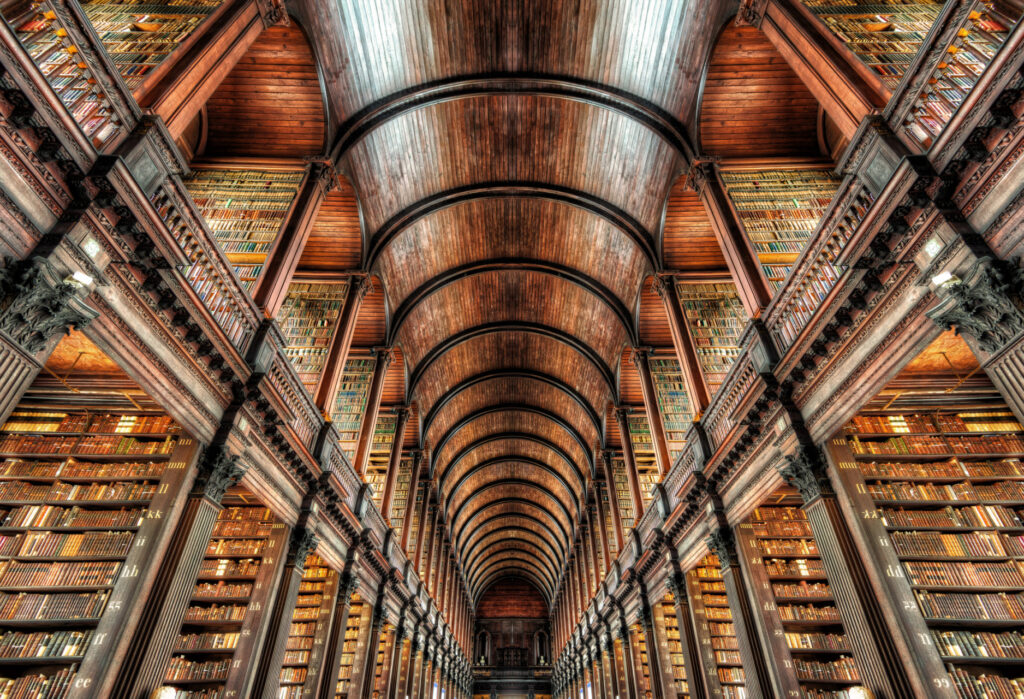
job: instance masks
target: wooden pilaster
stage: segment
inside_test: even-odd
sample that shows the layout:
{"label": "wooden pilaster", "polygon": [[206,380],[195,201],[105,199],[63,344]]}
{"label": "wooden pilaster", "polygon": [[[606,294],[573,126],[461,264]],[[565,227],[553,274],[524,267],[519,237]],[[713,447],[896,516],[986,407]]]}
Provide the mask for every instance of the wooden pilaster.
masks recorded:
{"label": "wooden pilaster", "polygon": [[655,277],[654,287],[664,303],[670,331],[678,360],[680,364],[687,388],[687,392],[696,415],[702,414],[710,403],[710,393],[699,360],[694,339],[681,307],[675,285],[675,278],[670,275]]}
{"label": "wooden pilaster", "polygon": [[390,699],[399,699],[404,682],[405,676],[402,670],[403,660],[407,651],[408,632],[403,618],[394,630],[388,674],[386,697]]}
{"label": "wooden pilaster", "polygon": [[680,636],[680,643],[687,675],[687,681],[691,697],[710,697],[704,677],[704,667],[700,659],[699,643],[691,623],[691,611],[686,584],[681,572],[675,571],[668,577],[668,587],[673,597],[673,605]]}
{"label": "wooden pilaster", "polygon": [[317,699],[333,699],[340,673],[340,669],[351,608],[351,598],[357,587],[357,581],[348,564],[339,581],[334,611],[325,651],[325,671],[321,673],[321,679],[317,693]]}
{"label": "wooden pilaster", "polygon": [[665,665],[667,649],[667,640],[663,648],[662,643],[665,633],[663,626],[659,629],[658,618],[650,604],[645,586],[641,586],[640,622],[646,643],[651,689],[654,699],[676,699],[673,674],[670,665],[667,673]]}
{"label": "wooden pilaster", "polygon": [[756,254],[741,224],[716,167],[712,163],[703,162],[692,165],[690,178],[704,206],[737,288],[738,294],[748,315],[755,318],[771,302],[772,294]]}
{"label": "wooden pilaster", "polygon": [[646,348],[634,348],[632,352],[632,360],[637,369],[640,376],[642,392],[660,475],[664,477],[672,466],[662,414],[658,402],[657,395],[650,368],[649,359],[650,350]]}
{"label": "wooden pilaster", "polygon": [[383,607],[385,590],[381,584],[373,611],[360,674],[360,689],[359,693],[360,699],[371,699],[374,691],[375,669],[381,641],[381,635],[386,623],[386,615]]}
{"label": "wooden pilaster", "polygon": [[369,390],[366,408],[361,425],[355,459],[353,466],[357,474],[361,477],[365,471],[368,460],[380,407],[384,380],[388,368],[393,358],[393,351],[388,347],[375,350],[376,360]]}
{"label": "wooden pilaster", "polygon": [[338,325],[331,339],[331,344],[315,396],[315,403],[324,415],[329,415],[333,408],[338,389],[343,377],[362,301],[370,290],[372,286],[365,275],[351,275],[346,296],[338,321]]}
{"label": "wooden pilaster", "polygon": [[[381,512],[386,524],[391,525],[391,509],[398,473],[400,466],[406,426],[408,422],[410,411],[408,406],[400,406],[395,409],[396,420],[395,433],[390,452],[386,476],[385,486],[381,502]],[[410,510],[408,499],[406,510]]]}
{"label": "wooden pilaster", "polygon": [[[401,549],[406,556],[412,559],[413,555],[409,550],[409,541],[417,492],[420,486],[421,473],[424,461],[422,450],[415,450],[411,452],[412,466],[409,484],[409,490],[402,528]],[[423,507],[428,499],[425,491],[423,498],[419,515],[419,530],[417,534],[418,540],[425,523],[425,519],[423,515]],[[416,566],[418,571],[418,555]]]}
{"label": "wooden pilaster", "polygon": [[313,162],[307,165],[302,181],[268,254],[261,274],[253,290],[253,300],[266,316],[272,318],[276,316],[283,303],[296,268],[321,206],[328,192],[334,185],[336,177],[332,164]]}
{"label": "wooden pilaster", "polygon": [[624,406],[616,407],[615,413],[619,429],[628,484],[633,508],[634,524],[639,521],[644,511],[641,485],[639,479],[635,457],[629,429],[628,418],[630,408]]}
{"label": "wooden pilaster", "polygon": [[621,646],[623,675],[625,682],[625,695],[629,697],[641,697],[640,686],[636,672],[631,634],[627,623],[624,618],[618,621],[618,639]]}

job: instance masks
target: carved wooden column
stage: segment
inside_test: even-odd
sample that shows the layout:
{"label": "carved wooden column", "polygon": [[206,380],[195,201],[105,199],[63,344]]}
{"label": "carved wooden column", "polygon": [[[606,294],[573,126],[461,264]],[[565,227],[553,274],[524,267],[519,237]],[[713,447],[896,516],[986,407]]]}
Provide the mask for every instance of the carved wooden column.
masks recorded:
{"label": "carved wooden column", "polygon": [[624,617],[617,621],[618,626],[616,630],[622,651],[622,657],[623,677],[625,682],[626,696],[631,697],[640,697],[640,686],[636,673],[636,666],[633,651],[631,632]]}
{"label": "carved wooden column", "polygon": [[699,643],[690,620],[691,612],[688,594],[683,574],[677,570],[670,574],[667,580],[668,591],[672,594],[677,625],[679,630],[681,648],[687,675],[687,681],[691,697],[706,697],[710,696],[704,681],[702,665],[700,661]]}
{"label": "carved wooden column", "polygon": [[386,614],[384,608],[384,584],[382,583],[378,592],[378,598],[374,607],[361,674],[361,682],[360,695],[361,699],[371,699],[374,691],[375,670],[379,653],[382,632],[386,623]]}
{"label": "carved wooden column", "polygon": [[416,683],[418,678],[423,646],[421,635],[418,628],[412,635],[410,642],[410,648],[406,674],[405,697],[417,697],[417,688]]}
{"label": "carved wooden column", "polygon": [[747,583],[739,561],[734,535],[726,520],[719,499],[714,494],[714,517],[717,527],[711,531],[707,541],[708,547],[718,558],[736,633],[742,662],[745,673],[747,691],[750,699],[769,699],[780,694],[773,684],[773,677],[765,650],[757,633],[755,618],[747,588]]}
{"label": "carved wooden column", "polygon": [[358,475],[362,477],[368,460],[380,407],[384,380],[387,370],[393,359],[393,350],[389,348],[375,349],[376,361],[369,389],[366,408],[361,425],[353,467]]}
{"label": "carved wooden column", "polygon": [[293,611],[300,587],[307,555],[316,548],[317,538],[309,526],[310,513],[307,507],[300,517],[299,522],[291,533],[285,558],[284,571],[270,610],[266,640],[256,668],[250,696],[272,699],[278,694],[280,671],[289,637]]}
{"label": "carved wooden column", "polygon": [[422,650],[419,656],[416,685],[417,689],[416,694],[413,696],[417,698],[430,697],[426,683],[429,670],[431,647],[431,642],[429,634],[424,637]]}
{"label": "carved wooden column", "polygon": [[620,679],[621,675],[618,668],[618,662],[616,658],[616,652],[614,636],[609,625],[606,633],[602,638],[603,643],[602,650],[607,663],[608,670],[610,678],[610,686],[613,699],[618,699],[622,696],[621,681]]}
{"label": "carved wooden column", "polygon": [[[394,438],[391,446],[384,490],[381,502],[381,513],[386,523],[391,526],[391,509],[398,473],[400,466],[406,426],[408,422],[410,411],[408,406],[400,406],[395,409],[396,421]],[[409,508],[409,503],[407,498],[407,512]]]}
{"label": "carved wooden column", "polygon": [[196,579],[218,516],[222,508],[221,502],[227,490],[241,479],[243,472],[237,465],[238,457],[230,455],[222,443],[237,413],[237,408],[227,414],[213,446],[208,447],[199,465],[197,475],[149,595],[149,599],[117,676],[111,696],[146,697],[163,684],[166,669],[179,636],[180,628],[191,599]]}
{"label": "carved wooden column", "polygon": [[655,278],[653,287],[663,301],[676,355],[681,367],[687,390],[695,415],[700,415],[710,404],[710,393],[699,361],[693,336],[681,307],[675,285],[675,278],[670,275],[663,275]]}
{"label": "carved wooden column", "polygon": [[658,402],[657,394],[650,368],[649,357],[652,351],[650,348],[633,348],[632,353],[632,360],[639,374],[643,398],[660,475],[664,477],[671,468],[672,464],[669,452],[663,418]]}
{"label": "carved wooden column", "polygon": [[[626,472],[633,507],[634,525],[639,521],[643,514],[644,508],[641,485],[639,480],[635,457],[629,429],[628,418],[630,408],[621,406],[614,409],[620,433]],[[615,482],[609,481],[613,486]]]}
{"label": "carved wooden column", "polygon": [[[350,562],[340,577],[333,616],[333,622],[329,632],[325,653],[325,670],[322,674],[317,694],[317,699],[333,699],[340,673],[341,661],[344,649],[345,639],[351,608],[351,598],[358,585],[358,581],[351,569]],[[355,664],[353,660],[353,671]]]}
{"label": "carved wooden column", "polygon": [[151,110],[162,118],[173,139],[179,139],[226,77],[263,31],[282,18],[270,12],[261,13],[260,3],[255,0],[228,0],[162,64],[148,76],[143,84],[135,90],[135,96],[140,105]]}
{"label": "carved wooden column", "polygon": [[624,534],[618,500],[615,493],[612,464],[612,452],[604,449],[601,453],[605,488],[612,517],[613,529],[615,534],[617,546],[617,550],[620,555],[624,547]]}
{"label": "carved wooden column", "polygon": [[264,268],[253,290],[253,299],[257,306],[262,309],[267,317],[275,318],[286,297],[289,286],[322,204],[329,190],[335,186],[336,176],[332,163],[312,162],[307,165],[296,195],[287,212],[265,261]]}
{"label": "carved wooden column", "polygon": [[758,27],[782,56],[848,140],[853,137],[864,118],[874,110],[885,107],[891,93],[873,72],[849,50],[798,0],[769,0],[742,2],[737,24],[748,24]]}
{"label": "carved wooden column", "polygon": [[900,653],[892,641],[892,634],[885,621],[885,614],[878,602],[878,593],[872,586],[860,552],[853,539],[828,476],[827,468],[820,452],[812,443],[798,447],[796,454],[788,456],[780,471],[784,479],[798,490],[828,577],[829,587],[843,622],[848,644],[853,652],[862,682],[878,697],[914,695],[914,687]]}
{"label": "carved wooden column", "polygon": [[590,662],[591,674],[594,679],[594,688],[595,699],[611,699],[608,695],[606,682],[602,665],[601,652],[597,641],[595,638],[588,647]]}
{"label": "carved wooden column", "polygon": [[372,285],[366,275],[352,275],[349,279],[349,285],[336,330],[332,336],[331,343],[315,396],[315,403],[324,415],[329,415],[333,409],[336,396],[343,377],[362,301],[371,289]]}
{"label": "carved wooden column", "polygon": [[666,695],[665,686],[666,680],[664,667],[662,662],[663,650],[660,645],[658,636],[655,630],[655,620],[648,597],[646,586],[641,584],[640,589],[640,613],[639,620],[646,643],[651,689],[654,699],[666,699],[666,696],[675,699],[674,679],[669,675],[668,679],[673,685],[671,695]]}
{"label": "carved wooden column", "polygon": [[749,317],[755,317],[771,302],[772,294],[758,258],[746,234],[715,166],[707,161],[693,164],[690,173],[691,180],[704,206],[737,288],[737,292]]}
{"label": "carved wooden column", "polygon": [[602,549],[601,554],[604,560],[606,575],[611,567],[611,560],[607,528],[607,517],[604,504],[599,488],[599,484],[595,482],[593,490],[594,496],[594,504],[596,512],[598,536]]}
{"label": "carved wooden column", "polygon": [[403,611],[403,618],[395,629],[394,641],[391,652],[391,659],[387,686],[388,690],[386,695],[392,699],[401,699],[403,695],[403,690],[407,676],[404,667],[406,660],[409,656],[409,646],[411,635],[405,621]]}

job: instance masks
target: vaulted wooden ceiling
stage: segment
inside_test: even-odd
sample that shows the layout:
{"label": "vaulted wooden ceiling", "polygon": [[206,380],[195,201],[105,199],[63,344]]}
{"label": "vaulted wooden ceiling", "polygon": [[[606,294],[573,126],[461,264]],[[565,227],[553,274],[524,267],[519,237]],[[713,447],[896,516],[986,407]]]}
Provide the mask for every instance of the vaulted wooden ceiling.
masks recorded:
{"label": "vaulted wooden ceiling", "polygon": [[[351,231],[353,201],[358,198],[363,267],[375,277],[362,342],[394,344],[401,351],[405,399],[418,407],[420,446],[430,450],[431,473],[463,574],[475,599],[495,580],[514,574],[532,581],[552,603],[595,475],[595,453],[608,439],[607,408],[622,399],[622,352],[648,334],[665,339],[649,279],[662,268],[722,270],[724,261],[692,195],[675,190],[693,155],[701,80],[714,40],[729,14],[726,0],[652,0],[441,2],[398,0],[299,0],[292,8],[314,46],[327,94],[331,123],[341,125],[329,140],[351,190],[329,198],[325,213]],[[352,239],[332,241],[332,227],[318,225],[300,267],[319,270],[353,268]],[[662,240],[669,194],[670,223],[678,232]]]}

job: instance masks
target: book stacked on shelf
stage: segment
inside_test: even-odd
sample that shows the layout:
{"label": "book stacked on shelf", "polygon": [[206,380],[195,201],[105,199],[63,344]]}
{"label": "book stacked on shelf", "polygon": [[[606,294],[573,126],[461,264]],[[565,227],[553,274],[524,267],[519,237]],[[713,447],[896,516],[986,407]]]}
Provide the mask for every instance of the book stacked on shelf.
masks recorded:
{"label": "book stacked on shelf", "polygon": [[690,331],[709,392],[713,395],[724,380],[732,364],[739,355],[739,338],[748,320],[733,283],[707,284],[688,283],[679,281],[675,286]]}
{"label": "book stacked on shelf", "polygon": [[337,575],[317,554],[313,553],[307,557],[287,639],[285,657],[280,673],[278,699],[299,699],[305,694],[307,681],[315,689],[321,660],[331,619],[330,614],[336,588]]}
{"label": "book stacked on shelf", "polygon": [[275,171],[236,169],[193,169],[193,174],[184,182],[215,239],[234,268],[244,288],[251,290],[260,276],[265,259],[276,239],[288,209],[296,194],[303,175],[301,171]]}
{"label": "book stacked on shelf", "polygon": [[611,460],[614,495],[618,503],[623,535],[625,538],[632,529],[637,516],[633,510],[633,502],[629,487],[625,460],[616,454]]}
{"label": "book stacked on shelf", "polygon": [[710,695],[723,697],[727,699],[746,699],[745,676],[739,656],[739,645],[718,558],[712,554],[702,559],[698,566],[687,573],[687,581],[696,631],[699,639],[700,661],[703,667]]}
{"label": "book stacked on shelf", "polygon": [[861,523],[872,540],[879,540],[878,560],[895,573],[886,581],[897,595],[917,601],[901,610],[910,624],[921,629],[928,642],[916,650],[938,667],[944,664],[958,696],[1015,696],[1017,678],[1024,674],[1024,661],[1018,648],[1024,626],[1024,518],[1024,467],[1019,460],[1024,451],[1024,430],[1009,411],[988,401],[981,409],[901,411],[866,410],[852,420],[842,434],[828,444],[833,459],[844,466],[837,472],[855,507],[873,514]]}
{"label": "book stacked on shelf", "polygon": [[339,443],[343,452],[350,461],[354,458],[357,447],[362,420],[366,407],[375,361],[371,358],[350,358],[346,361],[343,376],[334,400],[331,420],[339,434]]}
{"label": "book stacked on shelf", "polygon": [[277,568],[275,560],[284,543],[286,527],[276,522],[268,508],[250,505],[250,497],[233,499],[229,495],[225,506],[219,514],[198,573],[190,605],[187,609],[164,680],[165,684],[187,697],[226,696],[244,686],[245,664],[234,662],[234,657],[247,657],[258,629],[268,588]]}
{"label": "book stacked on shelf", "polygon": [[[793,169],[745,170],[722,170],[721,176],[745,231],[760,261],[766,278],[773,291],[778,291],[784,283],[792,266],[813,236],[821,217],[828,208],[840,184],[826,169]],[[823,280],[822,299],[839,275],[827,265],[831,279]]]}
{"label": "book stacked on shelf", "polygon": [[388,465],[397,427],[397,414],[381,411],[378,416],[369,452],[368,461],[364,475],[364,479],[371,487],[372,497],[379,510],[384,491]]}
{"label": "book stacked on shelf", "polygon": [[293,365],[300,380],[311,394],[315,393],[348,288],[347,282],[319,283],[293,282],[289,287],[286,297],[276,318],[285,340],[285,353]]}
{"label": "book stacked on shelf", "polygon": [[680,362],[674,357],[651,357],[649,361],[650,370],[655,389],[658,406],[662,416],[670,459],[674,465],[684,449],[686,442],[686,434],[692,423],[694,416]]}
{"label": "book stacked on shelf", "polygon": [[656,621],[665,629],[667,658],[667,662],[671,669],[671,675],[673,679],[677,698],[689,697],[689,689],[686,663],[683,645],[684,637],[679,625],[679,620],[676,614],[673,595],[669,591],[655,610],[656,614]]}
{"label": "book stacked on shelf", "polygon": [[335,699],[348,699],[349,693],[353,683],[353,672],[357,657],[357,652],[360,646],[361,631],[369,622],[369,606],[365,604],[358,592],[354,591],[351,596],[349,604],[349,614],[344,635],[338,679],[335,690]]}
{"label": "book stacked on shelf", "polygon": [[[162,536],[164,521],[153,513],[167,511],[184,477],[185,463],[195,448],[166,414],[141,411],[98,413],[68,405],[62,410],[18,406],[0,430],[0,586],[0,657],[10,669],[0,673],[0,696],[61,696],[71,681],[91,682],[109,647],[94,640],[109,637],[123,624],[129,605],[122,602],[108,610],[109,599],[134,599],[141,568],[151,563],[149,547]],[[136,455],[128,461],[121,458],[126,452]],[[18,457],[27,453],[34,454],[30,460]]]}
{"label": "book stacked on shelf", "polygon": [[391,525],[397,536],[401,536],[408,501],[412,468],[412,458],[403,457],[399,462],[399,469],[396,479],[394,492],[391,505]]}
{"label": "book stacked on shelf", "polygon": [[807,516],[800,507],[780,505],[756,507],[748,521],[739,528],[740,547],[754,555],[749,557],[752,589],[758,589],[764,599],[760,607],[773,643],[772,652],[789,662],[780,663],[784,674],[782,681],[789,692],[799,692],[801,696],[839,697],[859,684],[859,675],[849,647],[839,611],[834,602],[830,585]]}
{"label": "book stacked on shelf", "polygon": [[642,500],[645,510],[653,498],[657,485],[660,481],[660,473],[648,418],[642,407],[632,411],[628,416],[628,423],[631,443],[633,447],[638,479],[640,483]]}

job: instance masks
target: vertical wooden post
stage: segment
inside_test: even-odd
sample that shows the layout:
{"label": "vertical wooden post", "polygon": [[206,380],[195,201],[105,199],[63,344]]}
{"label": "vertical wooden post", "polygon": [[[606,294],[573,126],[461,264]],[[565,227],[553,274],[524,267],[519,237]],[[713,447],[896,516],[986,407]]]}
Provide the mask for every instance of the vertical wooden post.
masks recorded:
{"label": "vertical wooden post", "polygon": [[415,556],[415,568],[422,581],[426,583],[428,570],[421,573],[423,557],[423,549],[426,538],[426,533],[429,526],[432,537],[433,523],[433,518],[428,522],[429,503],[432,497],[431,481],[427,477],[424,481],[423,487],[424,489],[420,512],[420,526],[417,534],[417,538]]}
{"label": "vertical wooden post", "polygon": [[[333,699],[340,673],[341,660],[343,655],[345,640],[351,609],[351,598],[357,587],[358,580],[350,569],[352,564],[348,564],[339,581],[332,626],[329,633],[325,651],[325,671],[321,673],[321,678],[317,693],[317,699]],[[355,664],[353,660],[353,671]]]}
{"label": "vertical wooden post", "polygon": [[675,278],[670,275],[655,277],[654,288],[663,301],[676,354],[681,367],[687,388],[687,392],[696,415],[701,415],[710,403],[710,392],[700,364],[693,335],[683,313],[675,286]]}
{"label": "vertical wooden post", "polygon": [[614,636],[610,626],[608,626],[606,635],[604,637],[605,644],[603,649],[608,658],[608,664],[611,681],[613,699],[619,699],[622,695],[621,675],[618,662]]}
{"label": "vertical wooden post", "polygon": [[352,275],[349,279],[349,285],[343,307],[338,320],[338,325],[331,339],[331,343],[315,396],[315,403],[324,415],[329,415],[333,409],[335,398],[342,380],[354,333],[361,303],[372,287],[368,278],[364,275]]}
{"label": "vertical wooden post", "polygon": [[619,508],[619,503],[615,493],[612,465],[612,452],[609,450],[602,450],[602,461],[604,473],[605,487],[608,494],[608,501],[612,516],[612,522],[617,544],[617,550],[620,556],[624,548],[624,536],[621,515]]}
{"label": "vertical wooden post", "polygon": [[771,302],[772,294],[758,258],[741,224],[716,167],[707,161],[693,164],[690,173],[691,180],[704,206],[737,288],[738,294],[748,315],[752,318],[759,316],[761,311]]}
{"label": "vertical wooden post", "polygon": [[672,464],[669,452],[662,414],[658,403],[656,390],[650,368],[649,355],[651,350],[647,348],[634,348],[632,352],[632,360],[637,369],[640,376],[642,393],[660,475],[664,477],[671,468]]}
{"label": "vertical wooden post", "polygon": [[384,597],[385,591],[383,583],[378,589],[378,598],[374,606],[366,648],[361,677],[360,699],[370,699],[373,694],[375,681],[375,671],[381,640],[381,634],[386,623],[386,616],[384,608]]}
{"label": "vertical wooden post", "polygon": [[679,631],[681,648],[687,675],[687,683],[692,697],[709,697],[704,677],[704,668],[700,660],[699,644],[690,620],[691,614],[688,594],[682,573],[677,570],[670,574],[667,581],[668,589],[673,597],[674,610]]}
{"label": "vertical wooden post", "polygon": [[655,631],[655,619],[647,594],[646,585],[640,584],[640,602],[639,619],[641,628],[646,644],[651,690],[654,699],[666,699],[664,669],[662,662],[662,652]]}
{"label": "vertical wooden post", "polygon": [[598,519],[598,534],[601,545],[606,574],[611,570],[611,561],[607,527],[607,517],[603,500],[601,496],[599,483],[595,483],[593,492],[597,519]]}
{"label": "vertical wooden post", "polygon": [[376,360],[369,390],[366,409],[361,424],[355,459],[353,466],[357,474],[361,477],[365,471],[368,460],[380,407],[384,381],[387,370],[393,359],[393,351],[388,347],[375,350]]}
{"label": "vertical wooden post", "polygon": [[[385,486],[381,503],[381,513],[386,523],[391,526],[391,511],[395,487],[400,466],[406,426],[410,415],[409,407],[403,405],[395,409],[396,420],[395,433],[390,452],[386,475]],[[409,502],[407,497],[407,512],[409,508]]]}
{"label": "vertical wooden post", "polygon": [[[413,514],[417,493],[420,486],[420,477],[424,459],[422,450],[415,450],[411,452],[412,464],[407,501],[402,528],[401,549],[408,558],[412,559],[412,555],[408,548],[411,528],[413,520]],[[422,530],[425,522],[421,512],[419,518],[419,529]],[[424,493],[423,502],[426,502],[426,493]]]}
{"label": "vertical wooden post", "polygon": [[289,286],[322,204],[328,192],[334,185],[337,178],[332,164],[313,161],[307,165],[303,179],[266,258],[263,270],[253,290],[253,300],[269,319],[276,316],[286,297]]}
{"label": "vertical wooden post", "polygon": [[624,617],[618,620],[618,627],[617,631],[622,650],[622,655],[623,675],[625,679],[626,693],[627,697],[641,697],[640,691],[633,654],[631,632]]}
{"label": "vertical wooden post", "polygon": [[619,428],[628,483],[633,507],[634,521],[634,526],[638,523],[644,512],[644,508],[641,485],[639,481],[637,466],[629,429],[628,416],[631,408],[624,406],[616,407],[615,412]]}

